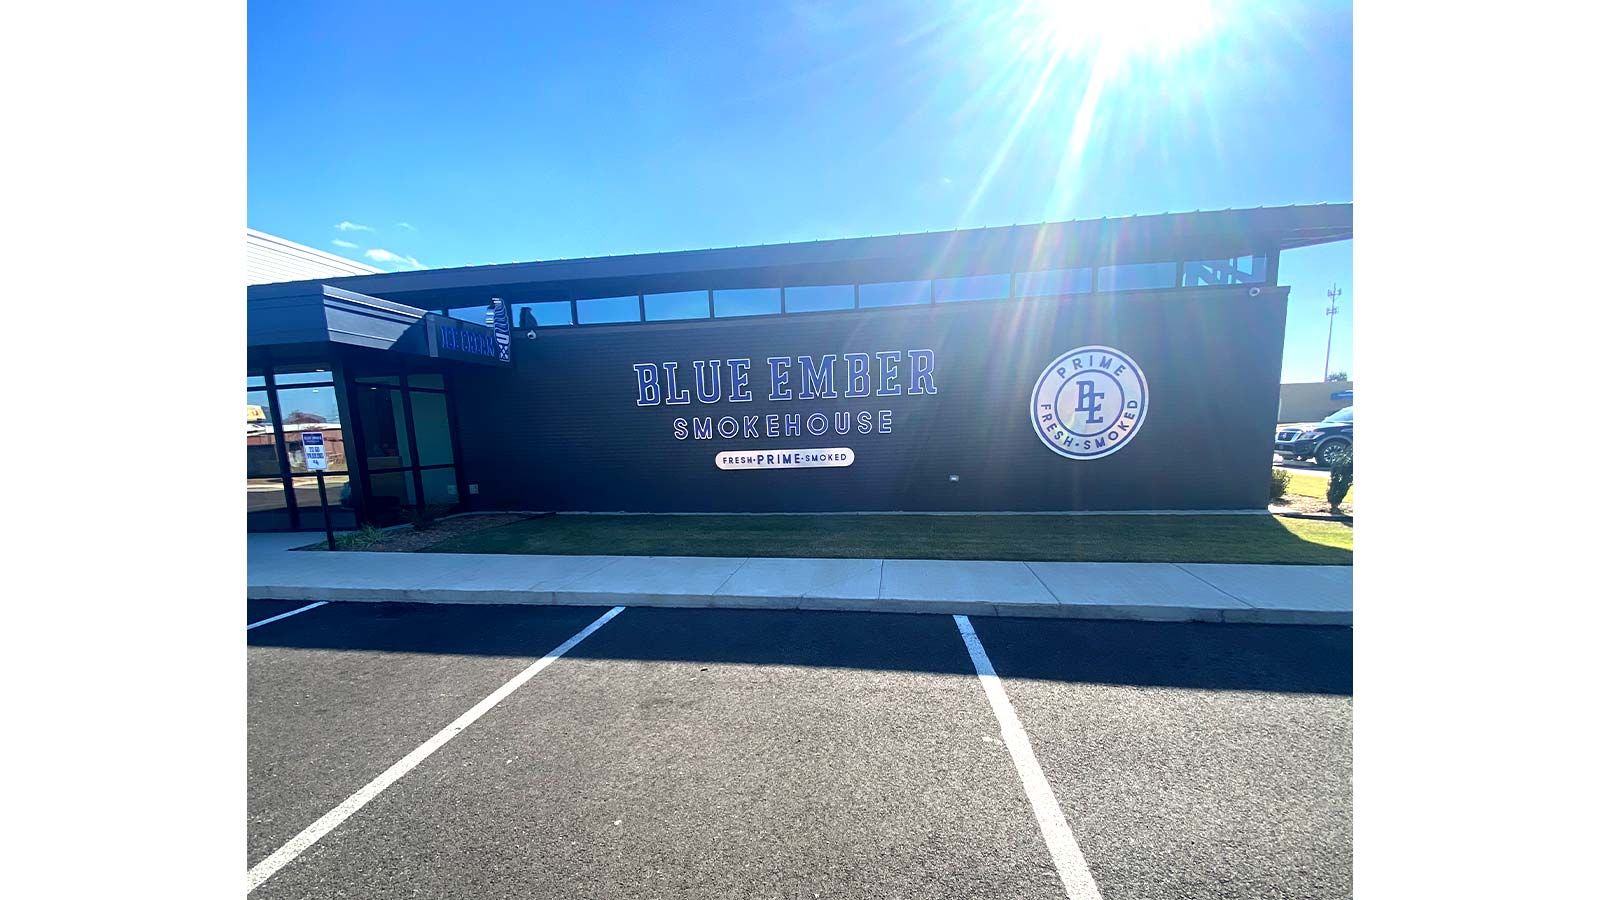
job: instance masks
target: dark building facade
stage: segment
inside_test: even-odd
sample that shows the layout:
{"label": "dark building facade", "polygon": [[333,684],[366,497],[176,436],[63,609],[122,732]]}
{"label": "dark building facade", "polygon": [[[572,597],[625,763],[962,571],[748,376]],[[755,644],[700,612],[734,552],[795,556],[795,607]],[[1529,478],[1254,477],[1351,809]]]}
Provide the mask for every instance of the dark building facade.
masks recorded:
{"label": "dark building facade", "polygon": [[[418,509],[686,512],[1226,510],[1265,506],[1288,289],[1276,283],[1281,250],[1351,237],[1349,204],[1139,217],[903,236],[374,275],[250,288],[250,405],[255,412],[250,493],[252,528],[321,527],[295,447],[304,429],[338,431],[342,448],[337,525],[393,521]],[[508,360],[497,356],[485,310],[499,298],[513,319]],[[259,447],[269,430],[274,455]],[[328,393],[314,403],[307,385]]]}

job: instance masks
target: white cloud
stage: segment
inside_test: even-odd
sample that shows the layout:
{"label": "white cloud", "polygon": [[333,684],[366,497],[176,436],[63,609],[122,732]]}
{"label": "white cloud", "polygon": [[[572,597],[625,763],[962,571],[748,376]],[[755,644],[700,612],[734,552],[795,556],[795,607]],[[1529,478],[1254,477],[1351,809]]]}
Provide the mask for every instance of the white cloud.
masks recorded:
{"label": "white cloud", "polygon": [[359,224],[346,220],[340,222],[335,226],[337,230],[344,231],[366,231],[370,232],[376,230],[370,226]]}
{"label": "white cloud", "polygon": [[337,247],[349,249],[353,249],[358,247],[358,244],[340,239],[334,239],[331,243]]}
{"label": "white cloud", "polygon": [[408,266],[414,269],[421,269],[426,267],[414,257],[397,254],[382,248],[372,248],[364,252],[366,256],[376,262]]}
{"label": "white cloud", "polygon": [[416,231],[415,227],[408,222],[398,222],[395,227],[409,231]]}

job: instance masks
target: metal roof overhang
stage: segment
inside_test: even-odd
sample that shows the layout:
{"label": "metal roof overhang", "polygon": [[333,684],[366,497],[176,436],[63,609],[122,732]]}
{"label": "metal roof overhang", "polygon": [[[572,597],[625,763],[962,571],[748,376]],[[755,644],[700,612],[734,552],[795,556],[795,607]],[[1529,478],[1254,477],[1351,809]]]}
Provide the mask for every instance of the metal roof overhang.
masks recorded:
{"label": "metal roof overhang", "polygon": [[494,331],[489,326],[448,318],[412,306],[320,283],[301,282],[252,286],[247,291],[247,344],[250,349],[269,347],[286,349],[328,344],[490,365],[502,365],[494,356],[454,351],[438,338],[442,329],[452,329],[473,336],[476,344],[494,345]]}
{"label": "metal roof overhang", "polygon": [[1257,255],[1351,238],[1353,205],[1346,203],[1168,214],[849,239],[454,268],[327,279],[328,284],[399,299],[422,309],[485,303],[492,296],[518,301],[705,289],[917,279],[1096,265]]}
{"label": "metal roof overhang", "polygon": [[[1352,204],[1343,203],[1181,213],[849,239],[454,268],[345,277],[260,287],[295,292],[337,291],[383,311],[421,315],[423,310],[485,304],[493,296],[516,302],[693,290],[906,280],[1141,262],[1210,259],[1263,254],[1352,238]],[[363,328],[351,326],[338,341],[358,342]],[[251,299],[268,296],[252,287]],[[342,324],[359,321],[341,313]],[[328,334],[336,333],[330,316]]]}

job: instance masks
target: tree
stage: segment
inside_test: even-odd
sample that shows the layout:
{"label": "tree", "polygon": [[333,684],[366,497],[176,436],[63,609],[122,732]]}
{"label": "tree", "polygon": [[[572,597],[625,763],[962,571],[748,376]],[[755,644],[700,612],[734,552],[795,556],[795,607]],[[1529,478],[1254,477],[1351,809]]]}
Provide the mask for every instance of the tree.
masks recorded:
{"label": "tree", "polygon": [[1341,371],[1329,373],[1326,379],[1327,382],[1336,382],[1349,380],[1349,376],[1347,372]]}

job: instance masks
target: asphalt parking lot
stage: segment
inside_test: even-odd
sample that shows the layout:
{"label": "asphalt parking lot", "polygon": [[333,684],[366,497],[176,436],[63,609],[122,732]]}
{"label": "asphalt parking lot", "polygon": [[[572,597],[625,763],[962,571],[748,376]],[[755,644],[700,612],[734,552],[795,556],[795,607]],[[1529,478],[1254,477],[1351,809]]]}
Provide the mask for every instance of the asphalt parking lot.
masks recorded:
{"label": "asphalt parking lot", "polygon": [[1274,456],[1272,465],[1276,468],[1297,472],[1301,472],[1326,479],[1330,476],[1330,470],[1319,465],[1313,461],[1287,460]]}
{"label": "asphalt parking lot", "polygon": [[[1070,895],[1115,898],[1324,898],[1350,895],[1350,629],[973,618],[970,625],[998,676],[986,685],[952,616],[650,608],[621,610],[553,661],[546,656],[607,614],[607,608],[326,603],[249,629],[249,839],[253,897],[925,897],[1062,898],[1074,876],[1093,880]],[[247,621],[259,623],[308,604],[251,600]],[[1004,731],[995,688],[1026,734]],[[1031,760],[1042,780],[1025,787]],[[1052,814],[1071,832],[1049,831]]]}

